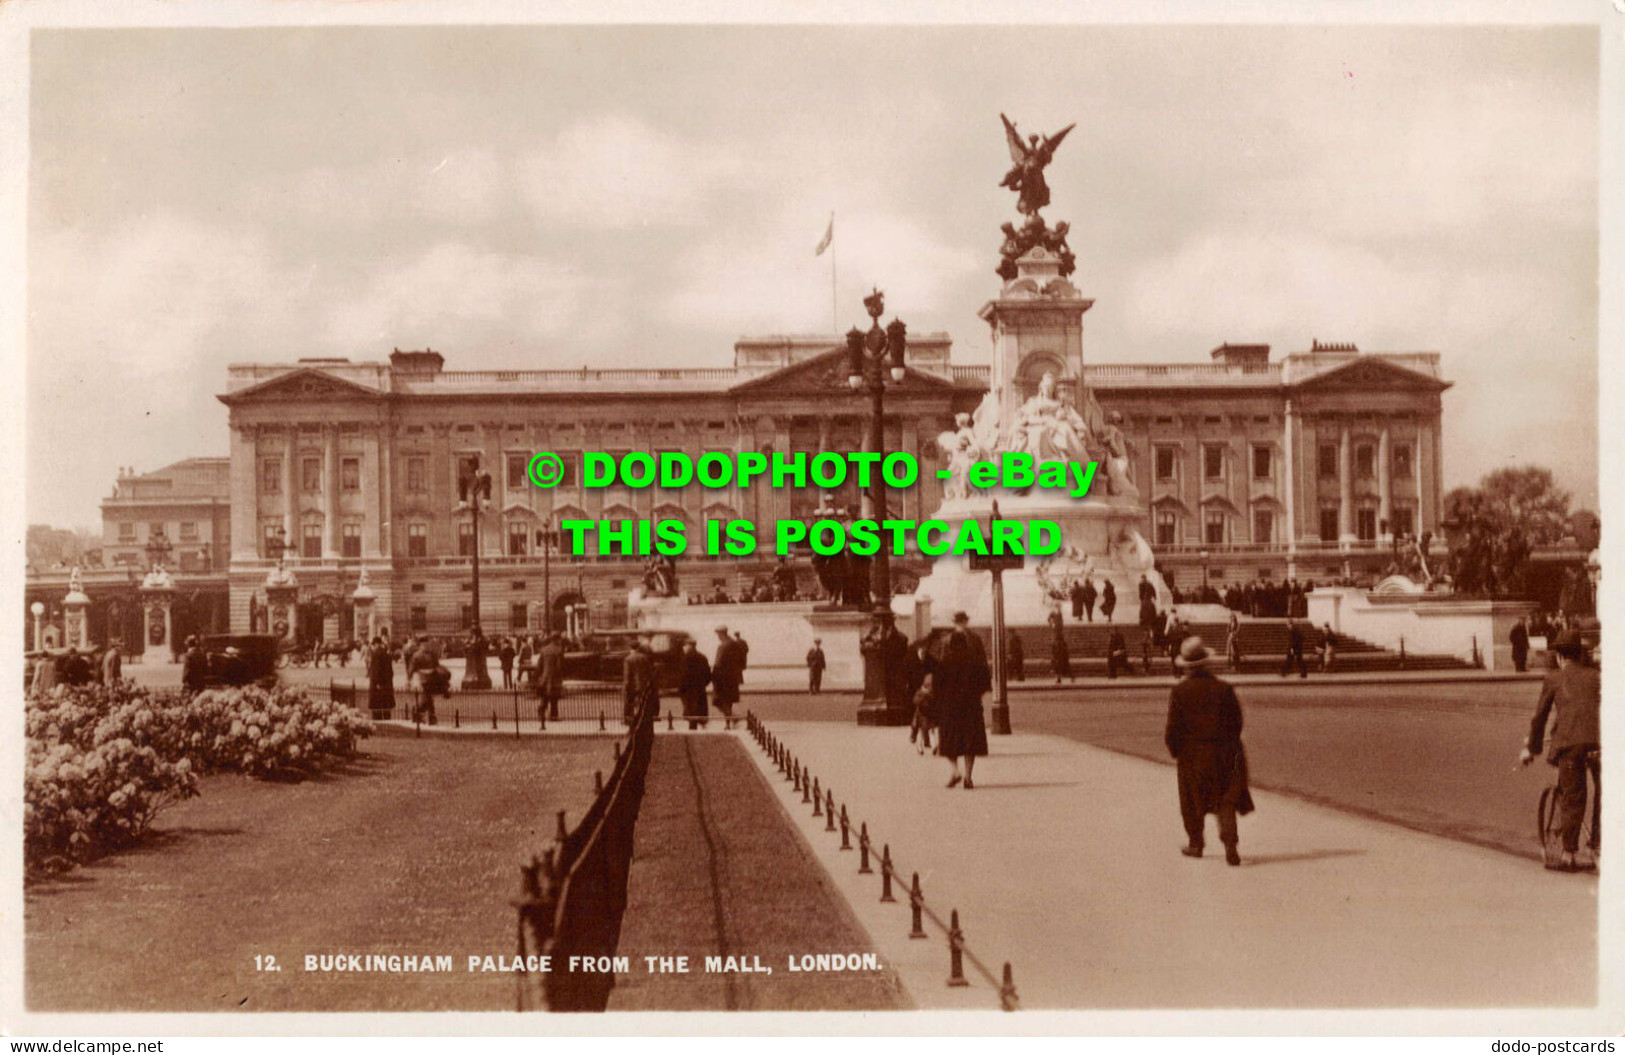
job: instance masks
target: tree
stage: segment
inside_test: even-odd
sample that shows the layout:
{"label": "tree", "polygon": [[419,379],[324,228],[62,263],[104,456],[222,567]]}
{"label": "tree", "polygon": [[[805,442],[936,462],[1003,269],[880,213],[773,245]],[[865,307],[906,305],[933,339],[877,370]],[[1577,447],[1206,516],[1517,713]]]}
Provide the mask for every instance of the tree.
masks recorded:
{"label": "tree", "polygon": [[1449,571],[1456,590],[1466,593],[1520,593],[1524,585],[1523,567],[1535,546],[1557,543],[1569,532],[1569,494],[1557,487],[1550,469],[1528,467],[1500,469],[1485,476],[1476,488],[1458,487],[1445,495],[1443,524],[1450,550]]}

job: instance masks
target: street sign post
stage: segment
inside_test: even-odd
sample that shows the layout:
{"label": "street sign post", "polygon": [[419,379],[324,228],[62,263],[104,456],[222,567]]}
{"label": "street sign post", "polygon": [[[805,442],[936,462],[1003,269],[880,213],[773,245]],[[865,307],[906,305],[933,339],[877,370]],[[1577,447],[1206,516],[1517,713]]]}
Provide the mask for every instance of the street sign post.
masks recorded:
{"label": "street sign post", "polygon": [[[1009,710],[1002,573],[1008,570],[1019,570],[1025,567],[1025,554],[970,554],[968,567],[973,571],[989,571],[992,576],[992,672],[995,695],[992,732],[996,735],[1008,735],[1012,733]],[[994,538],[993,524],[1000,518],[996,500],[990,514],[988,537]]]}

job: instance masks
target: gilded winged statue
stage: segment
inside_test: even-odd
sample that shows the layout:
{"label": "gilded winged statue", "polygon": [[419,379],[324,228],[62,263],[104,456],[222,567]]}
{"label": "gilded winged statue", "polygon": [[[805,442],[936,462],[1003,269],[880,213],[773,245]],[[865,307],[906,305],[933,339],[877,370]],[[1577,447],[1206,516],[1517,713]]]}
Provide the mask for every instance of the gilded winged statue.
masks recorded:
{"label": "gilded winged statue", "polygon": [[1053,158],[1054,152],[1076,124],[1071,124],[1051,136],[1031,135],[1025,145],[1015,125],[1002,112],[1000,116],[1005,128],[1013,166],[1000,183],[1018,193],[1017,209],[1021,214],[1031,217],[1050,203],[1050,194],[1043,171]]}

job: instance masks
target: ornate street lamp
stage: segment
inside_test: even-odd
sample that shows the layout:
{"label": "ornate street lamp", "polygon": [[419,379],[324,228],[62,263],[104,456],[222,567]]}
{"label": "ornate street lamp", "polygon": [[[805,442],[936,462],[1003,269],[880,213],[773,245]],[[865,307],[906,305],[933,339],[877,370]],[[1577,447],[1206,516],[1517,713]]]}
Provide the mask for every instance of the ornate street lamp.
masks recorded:
{"label": "ornate street lamp", "polygon": [[[860,645],[864,660],[864,696],[858,712],[859,725],[905,725],[910,721],[909,702],[889,690],[897,679],[908,648],[907,639],[896,629],[891,604],[892,596],[888,549],[882,545],[871,561],[872,622]],[[887,382],[901,383],[906,375],[906,325],[896,317],[883,330],[878,320],[884,311],[883,293],[876,288],[863,302],[872,324],[866,333],[855,328],[846,335],[849,384],[855,392],[868,388],[871,404],[869,428],[865,442],[865,452],[884,456],[884,394]],[[878,523],[887,519],[885,485],[881,473],[871,475],[866,517]]]}
{"label": "ornate street lamp", "polygon": [[468,508],[472,521],[472,607],[471,636],[465,655],[465,671],[461,685],[461,689],[490,689],[492,684],[486,663],[486,649],[481,627],[480,572],[480,514],[482,506],[489,503],[492,486],[492,474],[481,469],[479,454],[473,454],[468,471],[459,477],[459,506]]}

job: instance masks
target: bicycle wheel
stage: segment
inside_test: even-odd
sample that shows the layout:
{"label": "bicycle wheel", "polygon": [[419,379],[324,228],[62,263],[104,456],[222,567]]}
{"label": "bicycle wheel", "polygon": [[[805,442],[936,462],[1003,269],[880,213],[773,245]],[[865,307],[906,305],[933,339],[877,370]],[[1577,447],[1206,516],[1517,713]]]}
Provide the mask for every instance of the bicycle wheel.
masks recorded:
{"label": "bicycle wheel", "polygon": [[1562,851],[1561,836],[1558,820],[1558,789],[1554,784],[1543,789],[1538,806],[1538,837],[1542,848],[1543,862],[1549,866],[1556,864],[1561,858]]}

